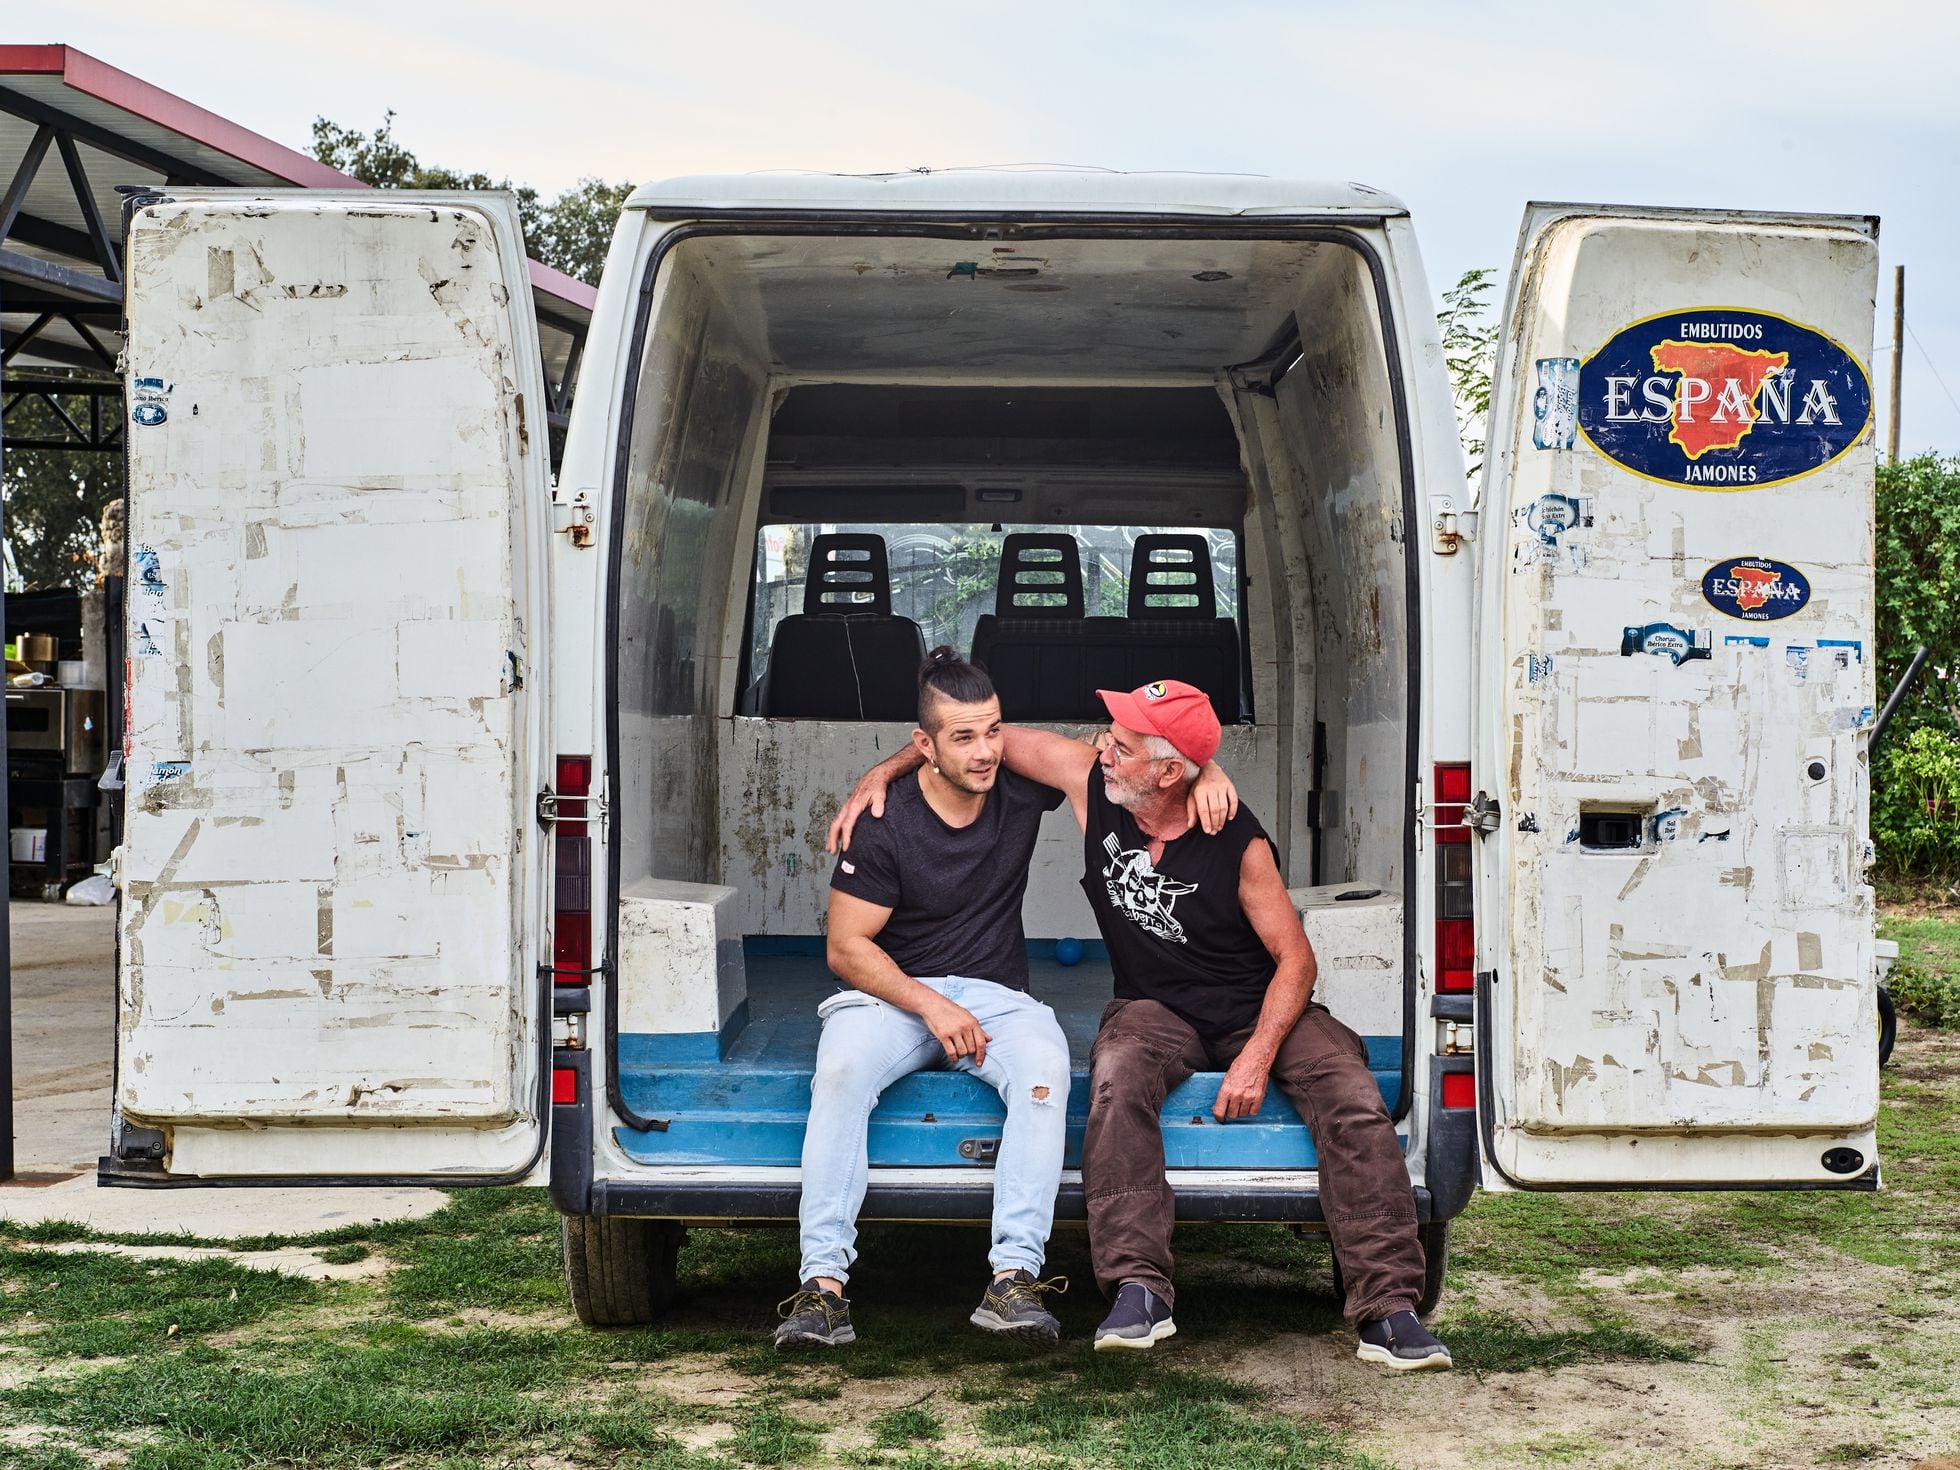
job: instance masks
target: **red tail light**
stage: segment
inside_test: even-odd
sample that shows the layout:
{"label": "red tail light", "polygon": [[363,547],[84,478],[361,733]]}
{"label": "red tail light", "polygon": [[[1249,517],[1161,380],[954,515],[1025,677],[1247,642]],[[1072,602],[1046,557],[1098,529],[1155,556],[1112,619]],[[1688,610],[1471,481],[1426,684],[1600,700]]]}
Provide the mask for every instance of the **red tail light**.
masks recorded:
{"label": "red tail light", "polygon": [[1449,1072],[1442,1075],[1441,1101],[1444,1109],[1463,1109],[1474,1108],[1476,1104],[1476,1080],[1474,1072]]}
{"label": "red tail light", "polygon": [[1433,798],[1436,874],[1436,990],[1445,993],[1467,993],[1474,989],[1475,944],[1473,911],[1473,849],[1465,819],[1471,796],[1471,775],[1468,763],[1437,763],[1433,768]]}
{"label": "red tail light", "polygon": [[575,1104],[578,1100],[578,1072],[572,1068],[556,1068],[552,1074],[552,1103],[559,1105]]}
{"label": "red tail light", "polygon": [[591,850],[586,817],[592,772],[590,756],[560,756],[556,763],[555,792],[558,816],[554,825],[555,867],[553,932],[553,964],[555,984],[586,985],[592,965],[591,918]]}

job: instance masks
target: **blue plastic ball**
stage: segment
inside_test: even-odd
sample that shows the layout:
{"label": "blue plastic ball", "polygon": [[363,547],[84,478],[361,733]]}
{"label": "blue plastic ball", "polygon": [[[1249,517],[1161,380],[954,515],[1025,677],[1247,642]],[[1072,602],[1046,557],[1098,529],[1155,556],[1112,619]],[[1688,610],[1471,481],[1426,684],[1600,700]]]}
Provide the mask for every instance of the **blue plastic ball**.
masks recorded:
{"label": "blue plastic ball", "polygon": [[1072,937],[1064,937],[1055,942],[1055,958],[1062,966],[1073,966],[1079,963],[1084,955],[1084,946],[1082,940]]}

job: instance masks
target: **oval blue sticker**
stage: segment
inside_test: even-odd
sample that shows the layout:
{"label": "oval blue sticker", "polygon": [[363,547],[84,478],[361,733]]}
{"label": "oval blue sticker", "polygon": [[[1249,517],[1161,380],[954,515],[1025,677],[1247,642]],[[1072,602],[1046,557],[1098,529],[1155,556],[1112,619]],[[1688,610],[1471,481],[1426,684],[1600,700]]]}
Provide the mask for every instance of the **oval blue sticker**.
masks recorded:
{"label": "oval blue sticker", "polygon": [[1579,429],[1594,447],[1621,466],[1648,479],[1698,490],[1731,491],[1763,488],[1812,472],[1834,461],[1860,439],[1872,418],[1872,390],[1864,369],[1846,348],[1816,329],[1772,314],[1740,308],[1700,307],[1671,311],[1630,324],[1580,366]]}
{"label": "oval blue sticker", "polygon": [[1795,567],[1773,559],[1757,557],[1726,558],[1709,567],[1702,577],[1701,588],[1704,600],[1717,611],[1734,618],[1756,622],[1780,620],[1801,610],[1810,601],[1811,587],[1806,577]]}
{"label": "oval blue sticker", "polygon": [[168,415],[163,403],[152,401],[139,402],[132,410],[131,417],[135,423],[142,426],[155,426],[165,422]]}

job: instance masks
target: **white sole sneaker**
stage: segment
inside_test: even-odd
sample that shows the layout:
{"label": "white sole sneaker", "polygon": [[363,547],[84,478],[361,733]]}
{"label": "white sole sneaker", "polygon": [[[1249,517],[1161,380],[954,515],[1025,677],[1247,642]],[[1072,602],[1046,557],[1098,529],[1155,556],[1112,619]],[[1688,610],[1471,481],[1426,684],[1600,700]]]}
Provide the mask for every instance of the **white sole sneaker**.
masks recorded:
{"label": "white sole sneaker", "polygon": [[996,1336],[1028,1343],[1051,1345],[1057,1342],[1059,1337],[1059,1323],[1051,1317],[1045,1321],[1010,1321],[984,1307],[975,1311],[968,1319],[972,1324]]}
{"label": "white sole sneaker", "polygon": [[1173,1320],[1167,1319],[1155,1325],[1148,1337],[1124,1337],[1114,1333],[1098,1335],[1093,1344],[1095,1351],[1148,1350],[1158,1342],[1176,1335],[1177,1329]]}
{"label": "white sole sneaker", "polygon": [[1356,1356],[1360,1361],[1373,1363],[1397,1372],[1428,1371],[1443,1371],[1453,1369],[1453,1361],[1446,1351],[1431,1354],[1420,1359],[1400,1358],[1385,1348],[1363,1341],[1358,1345]]}

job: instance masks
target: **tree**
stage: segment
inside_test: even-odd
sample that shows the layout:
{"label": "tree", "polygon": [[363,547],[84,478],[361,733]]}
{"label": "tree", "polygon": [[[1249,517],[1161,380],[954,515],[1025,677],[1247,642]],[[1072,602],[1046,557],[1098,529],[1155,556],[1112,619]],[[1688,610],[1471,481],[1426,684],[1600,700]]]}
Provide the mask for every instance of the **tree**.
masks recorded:
{"label": "tree", "polygon": [[587,176],[546,204],[534,188],[477,172],[467,173],[424,163],[393,136],[394,112],[391,108],[373,133],[363,133],[318,116],[313,123],[313,153],[318,160],[377,188],[448,190],[506,189],[515,194],[527,251],[539,261],[593,286],[598,282],[614,227],[633,186]]}
{"label": "tree", "polygon": [[[9,556],[8,591],[87,586],[94,584],[102,509],[122,492],[123,464],[120,452],[20,448],[8,446],[4,458],[5,530]],[[23,400],[8,421],[9,436],[60,438],[65,428],[38,399]],[[89,411],[87,398],[53,393],[61,411],[77,423],[85,422]],[[61,381],[49,374],[51,386]]]}
{"label": "tree", "polygon": [[1488,297],[1494,286],[1493,268],[1475,268],[1462,273],[1455,285],[1443,293],[1438,318],[1445,364],[1451,384],[1460,436],[1464,445],[1468,475],[1473,483],[1481,475],[1499,325],[1488,320]]}
{"label": "tree", "polygon": [[539,230],[532,243],[538,259],[590,285],[597,286],[618,218],[635,186],[628,182],[609,183],[595,177],[584,177],[542,209]]}
{"label": "tree", "polygon": [[1891,693],[1918,645],[1929,648],[1928,664],[1915,688],[1900,704],[1880,746],[1871,753],[1872,833],[1883,867],[1889,874],[1952,877],[1960,873],[1960,811],[1953,799],[1960,792],[1960,582],[1960,458],[1928,454],[1878,464],[1875,495],[1875,685],[1881,701]]}

